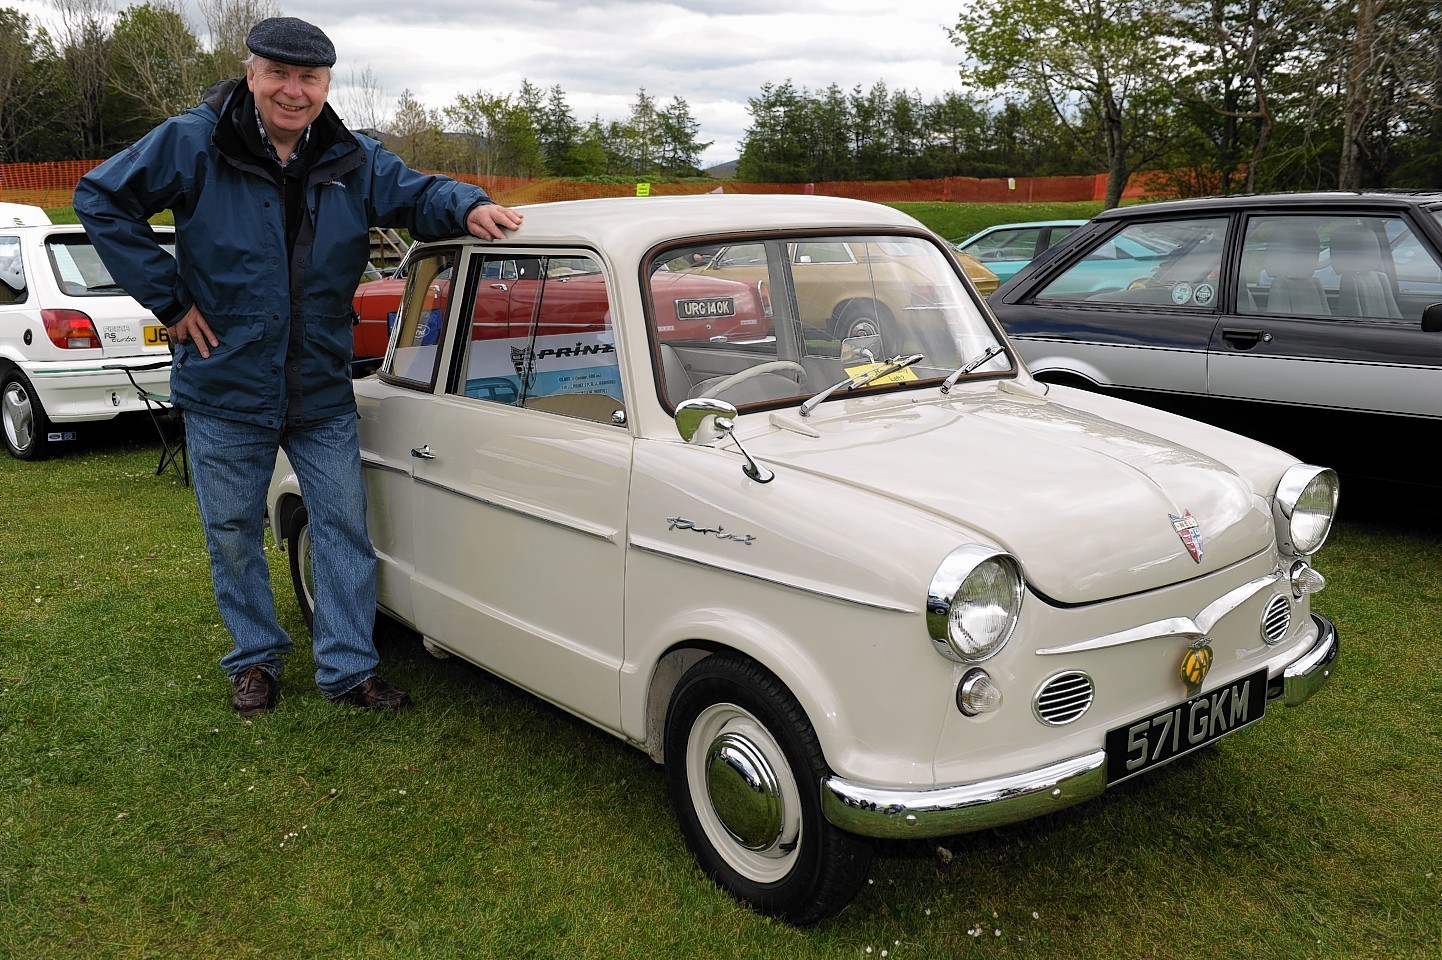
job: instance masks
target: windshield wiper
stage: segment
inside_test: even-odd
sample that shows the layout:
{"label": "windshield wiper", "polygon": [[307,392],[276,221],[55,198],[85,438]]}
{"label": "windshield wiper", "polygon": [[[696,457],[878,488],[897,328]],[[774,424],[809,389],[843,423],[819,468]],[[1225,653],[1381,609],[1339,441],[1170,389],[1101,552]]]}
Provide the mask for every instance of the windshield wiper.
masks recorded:
{"label": "windshield wiper", "polygon": [[853,390],[870,384],[883,377],[908,367],[924,359],[926,355],[918,353],[904,357],[897,356],[867,371],[834,384],[802,403],[799,409],[801,416],[808,416],[813,409],[836,391],[842,389]]}
{"label": "windshield wiper", "polygon": [[958,382],[960,378],[970,373],[1003,352],[1003,348],[998,344],[993,344],[980,355],[964,364],[952,373],[942,384],[940,391],[943,395],[949,394],[952,387]]}

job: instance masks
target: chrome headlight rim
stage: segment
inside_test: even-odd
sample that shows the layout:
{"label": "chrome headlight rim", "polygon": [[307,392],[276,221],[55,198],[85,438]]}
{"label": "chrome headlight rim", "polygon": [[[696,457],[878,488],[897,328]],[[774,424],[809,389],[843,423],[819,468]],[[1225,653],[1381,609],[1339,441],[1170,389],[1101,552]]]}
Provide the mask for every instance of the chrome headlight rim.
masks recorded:
{"label": "chrome headlight rim", "polygon": [[1335,519],[1339,493],[1338,479],[1335,470],[1308,464],[1297,464],[1287,470],[1279,481],[1274,498],[1274,516],[1279,544],[1284,553],[1305,557],[1312,555],[1325,543]]}
{"label": "chrome headlight rim", "polygon": [[[1024,574],[1019,559],[1000,548],[977,544],[969,544],[952,551],[937,568],[929,588],[926,607],[926,618],[929,635],[936,650],[948,659],[967,664],[981,663],[995,656],[1008,642],[1018,622],[1025,588]],[[965,635],[965,628],[957,623],[952,614],[958,600],[965,598],[964,591],[978,587],[978,577],[988,577],[999,571],[1011,580],[1006,591],[1004,623],[978,645],[975,638]]]}

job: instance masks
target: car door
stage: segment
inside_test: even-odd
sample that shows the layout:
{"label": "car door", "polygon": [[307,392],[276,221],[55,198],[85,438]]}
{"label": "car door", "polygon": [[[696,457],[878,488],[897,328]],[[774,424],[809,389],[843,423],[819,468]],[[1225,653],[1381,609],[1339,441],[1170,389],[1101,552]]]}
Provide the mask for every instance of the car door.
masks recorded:
{"label": "car door", "polygon": [[[527,280],[534,295],[512,300],[511,314],[499,324],[493,297],[472,296],[452,317],[450,373],[416,423],[412,473],[417,546],[414,585],[415,623],[425,636],[481,665],[606,727],[619,723],[618,675],[623,653],[624,546],[631,446],[605,283],[586,286],[600,301],[585,312],[600,319],[584,331],[568,321],[578,310],[571,269],[548,278],[548,256],[532,256],[537,273]],[[486,286],[494,259],[526,260],[513,254],[474,251],[468,274]],[[585,254],[565,253],[565,259],[584,261],[586,271],[600,273],[599,263]],[[550,316],[547,293],[556,284],[553,302],[565,315]]]}
{"label": "car door", "polygon": [[[1401,213],[1357,214],[1263,214],[1248,215],[1243,230],[1238,310],[1219,325],[1210,349],[1208,389],[1213,398],[1369,414],[1397,414],[1413,417],[1442,418],[1442,335],[1421,330],[1421,313],[1428,304],[1442,298],[1442,261]],[[1400,274],[1395,250],[1406,250]]]}
{"label": "car door", "polygon": [[1050,379],[1069,374],[1115,391],[1173,395],[1202,401],[1207,391],[1207,352],[1219,316],[1222,263],[1228,232],[1227,217],[1193,217],[1132,222],[1111,233],[1097,235],[1035,278],[1027,290],[1013,292],[1008,301],[1015,304],[1003,313],[1008,332],[1034,373]]}

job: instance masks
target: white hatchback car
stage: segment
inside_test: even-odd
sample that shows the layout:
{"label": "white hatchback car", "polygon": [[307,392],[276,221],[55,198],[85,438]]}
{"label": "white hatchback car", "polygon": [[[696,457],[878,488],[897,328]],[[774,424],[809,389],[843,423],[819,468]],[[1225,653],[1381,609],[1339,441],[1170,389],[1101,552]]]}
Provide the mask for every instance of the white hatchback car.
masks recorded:
{"label": "white hatchback car", "polygon": [[[461,240],[416,247],[383,367],[356,385],[372,540],[380,560],[380,606],[419,633],[429,650],[460,655],[631,743],[662,763],[681,830],[705,872],[744,902],[796,924],[841,910],[866,877],[870,838],[926,838],[983,829],[1064,808],[1261,719],[1273,705],[1298,706],[1327,680],[1339,648],[1335,628],[1309,606],[1324,580],[1310,564],[1333,522],[1336,475],[1248,439],[1147,407],[1033,381],[942,240],[886,206],[821,197],[706,197],[578,201],[526,207],[526,224],[505,242]],[[918,279],[878,333],[856,337],[812,308],[823,301],[839,315],[884,304],[837,302],[826,273],[796,268],[798,244],[846,243],[860,265],[905,259]],[[765,323],[736,335],[684,338],[677,322],[688,316],[730,317],[738,305],[723,294],[696,303],[666,295],[668,277],[705,262],[708,252],[737,242],[755,246]],[[267,505],[308,618],[314,602],[304,493],[282,460]],[[535,258],[542,284],[509,288],[488,264]],[[569,278],[602,273],[582,304]]]}
{"label": "white hatchback car", "polygon": [[[121,366],[134,367],[136,385],[159,395],[168,394],[169,352],[165,327],[116,283],[99,259],[81,225],[53,225],[41,207],[0,202],[0,423],[7,452],[21,460],[42,457],[55,442],[74,440],[76,423],[111,420],[121,413],[145,410],[144,403]],[[170,247],[171,231],[156,227],[162,243]]]}

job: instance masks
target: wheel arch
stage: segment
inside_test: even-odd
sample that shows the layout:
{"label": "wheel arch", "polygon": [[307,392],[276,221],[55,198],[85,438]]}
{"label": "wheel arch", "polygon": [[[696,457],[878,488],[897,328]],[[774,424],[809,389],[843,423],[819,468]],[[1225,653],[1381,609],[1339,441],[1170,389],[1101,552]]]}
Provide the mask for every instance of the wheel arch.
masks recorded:
{"label": "wheel arch", "polygon": [[730,613],[723,624],[708,623],[709,630],[687,630],[688,638],[673,640],[653,663],[640,696],[641,747],[655,762],[664,764],[665,725],[672,695],[686,671],[710,655],[728,653],[747,658],[771,674],[797,699],[816,733],[824,754],[839,728],[837,720],[843,713],[826,707],[840,701],[825,672],[780,628],[748,615],[737,616]]}

